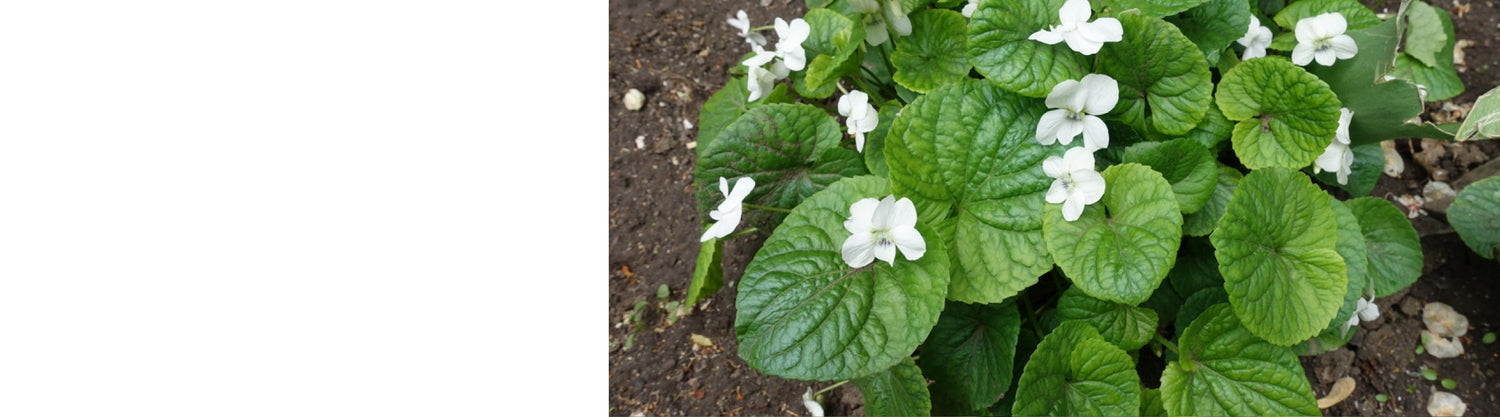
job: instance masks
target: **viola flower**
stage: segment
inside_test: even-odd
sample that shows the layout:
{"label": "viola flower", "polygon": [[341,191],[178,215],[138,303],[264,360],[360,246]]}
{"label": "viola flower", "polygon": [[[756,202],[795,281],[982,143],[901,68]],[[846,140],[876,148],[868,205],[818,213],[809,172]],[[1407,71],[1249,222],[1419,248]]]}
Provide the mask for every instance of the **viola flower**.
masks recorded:
{"label": "viola flower", "polygon": [[1089,0],[1067,0],[1059,11],[1060,24],[1034,33],[1028,38],[1050,45],[1065,41],[1070,49],[1085,55],[1091,55],[1097,53],[1104,43],[1121,41],[1123,34],[1123,28],[1118,20],[1113,18],[1100,18],[1093,22],[1087,22],[1092,13]]}
{"label": "viola flower", "polygon": [[1350,147],[1349,126],[1353,112],[1345,108],[1341,108],[1339,123],[1334,139],[1321,155],[1314,162],[1314,174],[1323,171],[1335,172],[1339,183],[1346,186],[1349,174],[1350,176],[1354,156]]}
{"label": "viola flower", "polygon": [[873,19],[866,22],[865,31],[866,29],[866,43],[872,46],[877,46],[882,44],[890,38],[884,22],[878,19]]}
{"label": "viola flower", "polygon": [[1238,43],[1246,48],[1241,57],[1241,61],[1265,56],[1267,47],[1271,44],[1273,38],[1272,33],[1269,28],[1261,25],[1257,17],[1252,15],[1247,32],[1243,37],[1237,40]]}
{"label": "viola flower", "polygon": [[710,217],[718,222],[708,228],[700,238],[700,242],[705,242],[712,238],[721,238],[728,235],[736,229],[742,217],[743,201],[751,192],[755,186],[755,181],[749,177],[743,177],[737,180],[732,191],[725,178],[720,177],[720,190],[726,196],[726,200],[718,206],[716,210],[710,211]]}
{"label": "viola flower", "polygon": [[967,18],[972,18],[972,14],[976,11],[978,6],[979,0],[969,0],[962,10],[962,14]]}
{"label": "viola flower", "polygon": [[876,259],[884,260],[893,265],[898,247],[908,260],[916,260],[922,257],[926,250],[925,241],[922,236],[915,228],[917,217],[915,206],[907,197],[896,200],[893,195],[880,200],[869,198],[860,200],[851,205],[851,217],[844,222],[845,229],[853,234],[842,245],[842,257],[846,263],[855,268],[866,266]]}
{"label": "viola flower", "polygon": [[[750,93],[747,101],[754,101],[769,94],[777,80],[784,79],[789,75],[789,71],[781,61],[775,61],[776,54],[765,50],[758,46],[752,44],[752,49],[757,53],[743,63],[747,68],[747,88]],[[768,63],[772,64],[769,69],[763,67]]]}
{"label": "viola flower", "polygon": [[1066,221],[1074,221],[1079,218],[1086,205],[1095,203],[1101,199],[1105,190],[1105,182],[1101,175],[1093,169],[1095,161],[1091,150],[1083,147],[1074,147],[1065,152],[1063,157],[1052,156],[1043,161],[1043,168],[1046,175],[1055,179],[1045,197],[1046,202],[1055,204],[1062,203],[1062,213]]}
{"label": "viola flower", "polygon": [[868,103],[868,95],[858,90],[854,90],[841,97],[838,102],[839,113],[846,118],[846,124],[849,134],[855,135],[857,151],[862,152],[864,141],[864,134],[874,130],[878,124],[878,110]]}
{"label": "viola flower", "polygon": [[777,33],[776,56],[781,58],[790,71],[800,71],[804,69],[806,64],[805,52],[801,44],[810,36],[810,25],[804,20],[800,18],[795,19],[789,23],[780,18],[776,18],[774,22],[774,29]]}
{"label": "viola flower", "polygon": [[729,24],[739,30],[738,34],[745,39],[749,43],[753,45],[764,46],[766,42],[766,38],[760,33],[751,31],[751,24],[744,10],[739,10],[736,17],[726,20]]}
{"label": "viola flower", "polygon": [[808,410],[810,416],[820,417],[824,416],[824,411],[821,406],[813,397],[813,392],[810,386],[802,397],[805,406]]}
{"label": "viola flower", "polygon": [[1379,315],[1379,310],[1377,305],[1373,303],[1373,299],[1359,298],[1358,302],[1354,313],[1345,324],[1344,329],[1346,332],[1348,328],[1358,325],[1360,321],[1373,321],[1377,319]]}
{"label": "viola flower", "polygon": [[1090,74],[1083,77],[1081,81],[1065,80],[1057,84],[1049,94],[1045,102],[1048,107],[1054,109],[1043,114],[1038,124],[1035,137],[1042,145],[1050,145],[1056,142],[1060,142],[1065,145],[1070,144],[1074,137],[1082,133],[1085,147],[1090,151],[1102,149],[1108,146],[1109,140],[1108,131],[1103,121],[1097,115],[1106,113],[1112,110],[1118,102],[1118,83],[1110,76],[1098,74]]}
{"label": "viola flower", "polygon": [[1344,33],[1347,28],[1347,22],[1341,14],[1333,12],[1299,20],[1296,25],[1295,34],[1298,43],[1292,51],[1291,58],[1296,65],[1304,66],[1314,60],[1325,66],[1333,65],[1337,59],[1349,59],[1356,55],[1358,48],[1354,40]]}

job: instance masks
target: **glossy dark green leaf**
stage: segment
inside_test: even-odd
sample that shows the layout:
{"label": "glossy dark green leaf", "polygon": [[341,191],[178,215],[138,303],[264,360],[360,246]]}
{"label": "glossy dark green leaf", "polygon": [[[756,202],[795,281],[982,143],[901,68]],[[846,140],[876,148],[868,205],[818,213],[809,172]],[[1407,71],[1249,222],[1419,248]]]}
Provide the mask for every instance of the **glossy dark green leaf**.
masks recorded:
{"label": "glossy dark green leaf", "polygon": [[1390,201],[1374,197],[1364,197],[1344,201],[1359,223],[1360,229],[1364,236],[1369,265],[1368,273],[1372,280],[1375,295],[1383,297],[1392,294],[1413,284],[1422,273],[1423,263],[1423,253],[1418,235],[1405,214]]}
{"label": "glossy dark green leaf", "polygon": [[922,347],[919,364],[924,374],[933,381],[931,389],[949,394],[968,410],[984,409],[996,403],[1011,387],[1017,342],[1021,324],[1021,317],[1014,302],[1010,301],[997,305],[964,303],[949,301],[936,326]]}
{"label": "glossy dark green leaf", "polygon": [[1045,97],[1060,81],[1080,78],[1091,72],[1092,58],[1073,51],[1064,43],[1049,45],[1029,39],[1032,34],[1059,24],[1059,11],[1065,0],[982,0],[969,23],[968,53],[970,62],[987,79],[1009,90],[1031,97]]}
{"label": "glossy dark green leaf", "polygon": [[1286,59],[1275,55],[1242,62],[1231,69],[1220,82],[1215,100],[1223,114],[1229,119],[1237,122],[1233,131],[1233,150],[1247,168],[1281,167],[1299,169],[1310,165],[1332,141],[1338,124],[1341,104],[1327,83]]}
{"label": "glossy dark green leaf", "polygon": [[1140,407],[1140,379],[1129,356],[1117,347],[1107,342],[1088,324],[1076,320],[1063,323],[1039,344],[1027,363],[1018,385],[1017,400],[1012,411],[1014,415],[1033,416],[1123,416],[1138,414]]}
{"label": "glossy dark green leaf", "polygon": [[1173,25],[1157,18],[1131,14],[1119,15],[1124,32],[1123,41],[1106,43],[1099,52],[1097,71],[1113,78],[1119,83],[1119,102],[1110,113],[1138,129],[1145,129],[1148,123],[1153,130],[1168,134],[1183,134],[1193,129],[1202,119],[1211,103],[1213,86],[1207,62],[1198,48]]}
{"label": "glossy dark green leaf", "polygon": [[864,377],[853,379],[854,383],[860,390],[864,398],[864,410],[867,416],[930,416],[932,406],[928,387],[921,371],[909,356],[890,368]]}
{"label": "glossy dark green leaf", "polygon": [[1500,177],[1492,177],[1471,184],[1459,192],[1455,200],[1449,208],[1448,217],[1451,224],[1468,247],[1485,258],[1495,259],[1500,256]]}
{"label": "glossy dark green leaf", "polygon": [[1219,304],[1200,315],[1179,338],[1180,360],[1169,363],[1162,376],[1161,395],[1169,415],[1179,416],[1192,415],[1223,416],[1303,415],[1312,416],[1321,415],[1309,383],[1297,356],[1288,348],[1273,345],[1257,337],[1243,326],[1229,305]]}
{"label": "glossy dark green leaf", "polygon": [[1244,176],[1237,170],[1221,163],[1216,164],[1217,180],[1213,191],[1203,208],[1195,213],[1184,216],[1184,224],[1183,229],[1185,235],[1199,237],[1208,235],[1214,231],[1228,204],[1238,183]]}
{"label": "glossy dark green leaf", "polygon": [[1090,297],[1077,287],[1071,287],[1059,298],[1057,308],[1058,318],[1064,321],[1074,320],[1088,323],[1096,329],[1105,340],[1125,351],[1130,351],[1138,349],[1146,344],[1154,333],[1158,322],[1157,314],[1153,310]]}
{"label": "glossy dark green leaf", "polygon": [[893,80],[914,91],[926,93],[944,85],[960,82],[968,77],[971,66],[968,61],[966,18],[962,14],[949,10],[930,9],[911,14],[912,34],[896,38],[896,50],[890,56],[890,62],[896,69]]}
{"label": "glossy dark green leaf", "polygon": [[1143,303],[1164,279],[1174,264],[1181,237],[1182,219],[1169,183],[1158,173],[1143,165],[1129,163],[1110,167],[1101,173],[1107,185],[1101,201],[1087,207],[1078,219],[1070,222],[1063,218],[1060,204],[1048,204],[1044,214],[1044,227],[1046,246],[1056,263],[1076,286],[1092,297],[1133,305]]}
{"label": "glossy dark green leaf", "polygon": [[1183,214],[1190,214],[1199,211],[1210,198],[1218,181],[1217,164],[1211,154],[1197,142],[1186,138],[1163,142],[1146,142],[1133,145],[1125,150],[1123,161],[1143,164],[1158,172],[1169,182]]}

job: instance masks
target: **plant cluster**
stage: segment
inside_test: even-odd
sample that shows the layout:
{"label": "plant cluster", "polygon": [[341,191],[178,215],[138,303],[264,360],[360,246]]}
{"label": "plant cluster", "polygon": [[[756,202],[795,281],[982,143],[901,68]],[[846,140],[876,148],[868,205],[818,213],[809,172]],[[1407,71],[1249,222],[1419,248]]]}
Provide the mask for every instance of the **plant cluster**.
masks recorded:
{"label": "plant cluster", "polygon": [[[1445,11],[1411,0],[1384,16],[1350,0],[810,0],[806,16],[757,29],[743,11],[729,22],[750,46],[729,84],[706,102],[700,115],[695,188],[705,227],[699,261],[685,304],[689,307],[723,285],[720,253],[725,239],[762,230],[771,231],[738,282],[736,330],[741,358],[762,373],[800,380],[853,381],[864,393],[870,415],[1319,415],[1299,358],[1347,343],[1360,321],[1379,319],[1373,299],[1401,290],[1416,281],[1424,263],[1416,232],[1396,204],[1368,196],[1385,165],[1381,141],[1402,137],[1485,139],[1500,135],[1500,110],[1486,96],[1463,123],[1434,124],[1421,121],[1422,102],[1450,98],[1463,91],[1452,64],[1453,26]],[[1146,354],[1162,358],[1161,380],[1143,383],[1137,369]],[[1480,210],[1494,210],[1500,191],[1477,183]]]}

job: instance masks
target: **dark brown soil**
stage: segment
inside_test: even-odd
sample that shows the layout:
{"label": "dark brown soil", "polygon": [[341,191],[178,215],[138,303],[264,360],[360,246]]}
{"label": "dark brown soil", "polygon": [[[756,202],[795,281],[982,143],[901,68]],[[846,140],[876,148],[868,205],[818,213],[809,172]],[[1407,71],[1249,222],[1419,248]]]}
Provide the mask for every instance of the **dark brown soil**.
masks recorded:
{"label": "dark brown soil", "polygon": [[[726,287],[689,315],[673,323],[659,306],[683,299],[696,261],[700,228],[691,187],[695,158],[696,125],[700,106],[729,79],[725,71],[750,49],[724,20],[744,9],[756,26],[769,25],[775,16],[790,19],[805,14],[803,1],[761,0],[611,0],[609,40],[609,315],[609,415],[808,415],[799,398],[807,388],[820,389],[832,384],[795,381],[761,375],[738,358],[733,326],[735,283],[765,237],[764,233],[728,241],[724,258]],[[1321,397],[1338,377],[1349,375],[1358,380],[1354,395],[1324,412],[1328,415],[1425,415],[1426,400],[1438,382],[1424,380],[1418,370],[1425,366],[1459,383],[1453,391],[1468,403],[1468,415],[1500,415],[1494,392],[1500,389],[1500,344],[1480,343],[1483,333],[1500,331],[1500,309],[1493,308],[1500,290],[1500,263],[1475,256],[1447,226],[1440,212],[1414,219],[1427,258],[1423,277],[1408,291],[1380,299],[1381,320],[1363,325],[1350,347],[1302,360],[1315,392]],[[1495,35],[1500,14],[1490,2],[1475,0],[1459,15],[1452,0],[1436,0],[1434,5],[1451,11],[1460,38],[1475,42],[1465,50],[1468,69],[1460,74],[1468,90],[1451,102],[1465,106],[1500,82],[1500,41]],[[1444,360],[1414,353],[1421,327],[1420,306],[1431,301],[1445,302],[1469,317],[1471,325],[1463,357]],[[1403,147],[1407,170],[1402,179],[1383,177],[1373,196],[1390,198],[1403,194],[1419,194],[1429,175]],[[830,392],[823,401],[828,415],[861,415],[859,391],[845,385]],[[626,110],[621,99],[631,87],[644,92],[647,106],[639,111]],[[642,301],[647,303],[641,329],[626,323],[626,315]],[[1467,145],[1493,159],[1500,156],[1500,145],[1491,142]],[[1444,168],[1459,176],[1474,165],[1446,160]],[[657,288],[665,283],[671,291],[666,300],[657,300]],[[711,348],[694,343],[692,335],[707,337]],[[1390,396],[1383,404],[1374,398],[1378,392]]]}

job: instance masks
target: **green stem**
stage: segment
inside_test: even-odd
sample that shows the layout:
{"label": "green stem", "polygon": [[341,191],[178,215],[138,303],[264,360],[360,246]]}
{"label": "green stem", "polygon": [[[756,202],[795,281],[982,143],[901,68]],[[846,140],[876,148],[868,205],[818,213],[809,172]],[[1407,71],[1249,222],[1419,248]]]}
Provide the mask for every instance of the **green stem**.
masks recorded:
{"label": "green stem", "polygon": [[752,32],[757,32],[767,30],[772,30],[774,29],[774,25],[765,25],[767,26],[754,27],[749,30]]}
{"label": "green stem", "polygon": [[1027,321],[1031,323],[1039,341],[1044,335],[1044,334],[1039,323],[1026,293],[1018,294],[1019,303]]}
{"label": "green stem", "polygon": [[850,380],[845,380],[825,388],[814,393],[814,397],[819,396],[831,390],[848,383]]}
{"label": "green stem", "polygon": [[1182,356],[1176,345],[1159,334],[1153,334],[1154,338],[1157,342],[1161,344],[1180,357]]}
{"label": "green stem", "polygon": [[744,230],[739,231],[728,235],[720,240],[727,240],[746,235],[754,233],[758,231],[755,227],[751,227]]}
{"label": "green stem", "polygon": [[846,95],[848,94],[848,90],[843,86],[841,82],[835,82],[835,84],[837,88],[842,94]]}
{"label": "green stem", "polygon": [[742,203],[743,207],[746,208],[769,211],[784,213],[791,213],[791,210],[783,209],[781,208],[764,206],[746,203]]}

